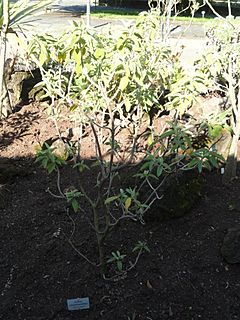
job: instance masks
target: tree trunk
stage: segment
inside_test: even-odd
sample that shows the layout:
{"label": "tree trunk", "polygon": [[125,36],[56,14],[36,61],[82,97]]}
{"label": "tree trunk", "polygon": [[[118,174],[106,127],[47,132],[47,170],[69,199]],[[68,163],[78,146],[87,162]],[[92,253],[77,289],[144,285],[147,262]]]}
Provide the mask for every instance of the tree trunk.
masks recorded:
{"label": "tree trunk", "polygon": [[230,183],[232,179],[236,177],[237,173],[237,160],[238,142],[240,134],[240,79],[238,80],[237,89],[235,89],[238,90],[237,96],[237,100],[236,98],[236,94],[233,92],[231,92],[232,95],[235,94],[235,97],[232,96],[231,102],[233,111],[232,112],[232,121],[233,135],[230,148],[229,154],[227,160],[224,174],[223,179],[223,183],[226,184]]}
{"label": "tree trunk", "polygon": [[231,144],[229,154],[227,160],[224,174],[223,179],[223,183],[226,184],[230,183],[232,179],[236,177],[237,169],[237,155],[238,143],[240,132],[240,118],[238,118],[237,123],[236,129],[235,129]]}
{"label": "tree trunk", "polygon": [[231,0],[228,0],[228,15],[231,19],[232,16],[231,5]]}
{"label": "tree trunk", "polygon": [[11,108],[5,78],[4,69],[5,71],[6,52],[6,48],[7,36],[9,24],[9,1],[7,0],[2,0],[3,10],[3,23],[0,36],[0,52],[1,50],[0,59],[0,118],[5,117],[12,111]]}
{"label": "tree trunk", "polygon": [[101,274],[104,275],[106,272],[106,259],[104,249],[104,241],[102,236],[98,234],[97,233],[98,250],[99,254],[99,258]]}

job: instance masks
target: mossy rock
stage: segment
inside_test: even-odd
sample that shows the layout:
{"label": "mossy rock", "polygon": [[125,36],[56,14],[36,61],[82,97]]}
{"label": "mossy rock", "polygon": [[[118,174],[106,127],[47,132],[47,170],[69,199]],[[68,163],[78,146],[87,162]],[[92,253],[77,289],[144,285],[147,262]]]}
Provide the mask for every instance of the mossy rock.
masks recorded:
{"label": "mossy rock", "polygon": [[202,176],[195,172],[184,172],[179,175],[170,177],[162,191],[162,199],[156,200],[152,206],[146,214],[146,220],[163,220],[171,218],[177,218],[189,213],[201,195],[201,191],[203,186],[204,180]]}
{"label": "mossy rock", "polygon": [[42,149],[44,150],[48,146],[52,148],[52,153],[58,158],[64,160],[69,160],[73,155],[74,149],[69,142],[69,141],[67,138],[63,137],[61,138],[57,136],[54,136],[43,142]]}
{"label": "mossy rock", "polygon": [[17,71],[11,75],[11,77],[7,84],[8,90],[10,94],[13,107],[14,106],[18,104],[27,102],[32,98],[29,93],[33,88],[35,85],[41,81],[41,75],[39,69],[36,69],[32,71]]}

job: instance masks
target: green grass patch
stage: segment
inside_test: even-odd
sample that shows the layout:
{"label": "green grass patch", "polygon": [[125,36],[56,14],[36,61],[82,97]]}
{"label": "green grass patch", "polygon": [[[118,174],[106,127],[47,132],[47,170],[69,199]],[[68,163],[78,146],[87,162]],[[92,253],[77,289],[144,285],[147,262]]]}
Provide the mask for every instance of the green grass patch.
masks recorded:
{"label": "green grass patch", "polygon": [[[136,19],[139,14],[145,10],[141,10],[122,8],[107,8],[106,6],[106,9],[98,8],[92,8],[91,15],[96,18],[109,19]],[[193,18],[188,16],[179,16],[175,17],[172,17],[171,21],[181,22],[186,24],[191,22],[194,23],[202,23],[200,24],[206,23],[213,22],[214,18],[213,16],[208,17],[204,17],[198,16]],[[234,24],[238,25],[240,22],[240,20],[236,20],[235,19]]]}
{"label": "green grass patch", "polygon": [[114,19],[134,19],[138,16],[141,11],[142,10],[126,9],[94,9],[91,11],[91,15],[97,18]]}
{"label": "green grass patch", "polygon": [[[115,9],[114,8],[108,9],[102,9],[98,8],[96,9],[92,9],[91,14],[93,17],[107,19],[136,19],[136,17],[144,10],[126,9],[119,9],[121,8]],[[172,18],[176,21],[189,23],[191,19],[192,19],[192,22],[197,23],[202,23],[209,22],[214,19],[211,17],[201,18],[203,17],[194,17],[193,20],[191,17],[183,16],[178,16],[180,17]]]}
{"label": "green grass patch", "polygon": [[193,17],[181,16],[177,16],[179,17],[173,18],[171,19],[177,21],[181,22],[185,22],[188,23],[192,21],[194,23],[205,23],[213,21],[215,19],[212,17],[204,17],[206,18],[199,17],[195,17],[191,18]]}

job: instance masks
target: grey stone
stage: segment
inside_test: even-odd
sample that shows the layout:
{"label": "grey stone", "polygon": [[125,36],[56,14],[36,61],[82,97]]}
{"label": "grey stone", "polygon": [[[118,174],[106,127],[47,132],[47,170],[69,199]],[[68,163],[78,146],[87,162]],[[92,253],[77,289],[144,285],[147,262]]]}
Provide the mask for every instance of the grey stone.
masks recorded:
{"label": "grey stone", "polygon": [[230,131],[226,129],[223,129],[220,137],[217,138],[217,141],[215,146],[216,148],[216,152],[222,155],[224,158],[226,160],[228,156],[232,139],[232,137]]}
{"label": "grey stone", "polygon": [[10,81],[8,83],[8,90],[10,94],[11,100],[11,104],[13,107],[20,103],[21,99],[21,95],[22,91],[23,83],[24,80],[29,78],[30,77],[30,73],[26,71],[22,71],[24,72],[17,72],[12,74],[11,77]]}
{"label": "grey stone", "polygon": [[[41,75],[39,70],[37,69],[36,69],[31,71],[17,71],[11,74],[7,82],[7,86],[11,101],[12,108],[13,107],[14,107],[22,102],[27,102],[29,99],[34,98],[35,91],[37,91],[37,93],[41,90],[42,90],[44,95],[45,93],[42,89],[42,87],[35,89],[35,85],[41,81]],[[33,93],[30,92],[33,91]]]}

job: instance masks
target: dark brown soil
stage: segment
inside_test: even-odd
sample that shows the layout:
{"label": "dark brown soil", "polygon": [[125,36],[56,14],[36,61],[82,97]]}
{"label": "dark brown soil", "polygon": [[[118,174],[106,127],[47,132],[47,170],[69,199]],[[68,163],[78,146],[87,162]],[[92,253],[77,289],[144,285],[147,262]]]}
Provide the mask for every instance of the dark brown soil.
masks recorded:
{"label": "dark brown soil", "polygon": [[[146,241],[151,252],[142,255],[136,267],[125,276],[114,281],[104,280],[99,276],[99,271],[82,259],[71,245],[85,253],[92,260],[96,261],[97,257],[96,243],[91,230],[79,214],[66,214],[66,204],[47,193],[46,188],[55,189],[55,174],[49,176],[34,163],[35,146],[56,134],[53,124],[39,105],[33,104],[25,107],[0,124],[0,184],[1,227],[0,264],[0,319],[7,320],[93,319],[158,320],[163,319],[186,320],[194,319],[213,320],[227,320],[240,319],[240,265],[227,265],[219,252],[227,229],[240,224],[240,180],[235,180],[230,187],[224,187],[221,182],[221,177],[217,172],[205,175],[206,183],[200,199],[190,213],[180,218],[160,222],[161,210],[155,211],[147,220],[146,226],[130,222],[122,224],[108,240],[108,249],[130,254],[125,259],[126,266],[134,257],[130,252],[137,240]],[[90,310],[67,311],[67,298],[90,297]],[[74,178],[68,170],[62,170],[63,185],[70,186]],[[90,172],[87,180],[90,186],[94,172]]]}

